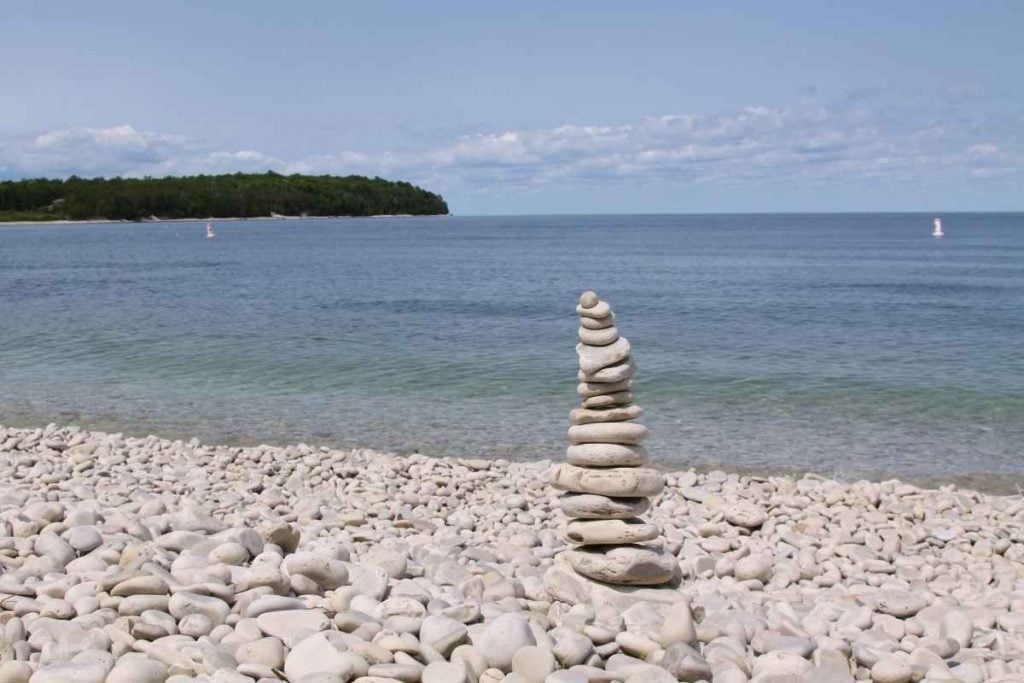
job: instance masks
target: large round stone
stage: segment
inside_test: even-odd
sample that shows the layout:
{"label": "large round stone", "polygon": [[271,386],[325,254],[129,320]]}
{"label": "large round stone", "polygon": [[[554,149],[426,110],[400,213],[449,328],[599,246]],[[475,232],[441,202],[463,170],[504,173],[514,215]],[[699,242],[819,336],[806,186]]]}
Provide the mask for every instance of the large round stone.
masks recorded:
{"label": "large round stone", "polygon": [[646,427],[640,424],[632,422],[608,422],[606,423],[591,423],[580,425],[574,425],[569,428],[568,433],[571,442],[575,444],[588,443],[611,443],[631,445],[639,444],[645,437],[647,433]]}
{"label": "large round stone", "polygon": [[602,409],[591,409],[583,408],[573,409],[570,413],[570,421],[573,425],[600,422],[623,421],[636,419],[642,416],[644,410],[639,406],[633,405]]}
{"label": "large round stone", "polygon": [[670,582],[678,571],[678,563],[674,557],[660,551],[640,546],[630,545],[597,547],[570,551],[565,554],[567,560],[577,572],[590,578],[608,583],[626,585],[656,585]]}
{"label": "large round stone", "polygon": [[587,467],[636,467],[645,465],[648,461],[648,455],[643,446],[618,444],[595,443],[571,445],[567,449],[567,461],[573,465]]}
{"label": "large round stone", "polygon": [[629,358],[631,347],[626,337],[621,337],[613,343],[605,346],[593,346],[585,344],[577,344],[576,348],[579,359],[580,369],[585,373],[592,373],[620,362]]}
{"label": "large round stone", "polygon": [[589,494],[566,493],[559,499],[560,507],[568,517],[580,519],[626,519],[642,515],[648,510],[650,503],[649,499],[645,497],[633,498],[610,498],[605,496]]}
{"label": "large round stone", "polygon": [[513,657],[519,649],[537,644],[535,638],[526,619],[515,613],[506,613],[485,624],[484,628],[473,638],[475,647],[484,657],[491,667],[507,672],[511,670]]}
{"label": "large round stone", "polygon": [[613,520],[576,520],[569,523],[565,530],[565,537],[568,542],[580,545],[599,545],[640,543],[652,540],[659,536],[660,530],[657,525],[646,523],[638,519],[629,519],[623,520],[615,519]]}
{"label": "large round stone", "polygon": [[580,493],[596,494],[612,497],[629,497],[652,496],[661,492],[664,487],[664,476],[658,471],[650,468],[626,467],[596,469],[580,467],[569,464],[559,464],[551,469],[551,484],[562,490]]}

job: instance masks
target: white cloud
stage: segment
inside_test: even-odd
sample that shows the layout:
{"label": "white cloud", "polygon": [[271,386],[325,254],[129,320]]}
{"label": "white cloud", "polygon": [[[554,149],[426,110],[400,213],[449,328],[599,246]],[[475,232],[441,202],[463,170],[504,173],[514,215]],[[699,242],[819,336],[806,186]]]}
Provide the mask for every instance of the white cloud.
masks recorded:
{"label": "white cloud", "polygon": [[180,153],[189,145],[184,137],[165,134],[141,132],[127,124],[104,129],[80,128],[51,131],[6,143],[0,155],[0,163],[16,174],[29,176],[78,174],[87,175],[110,172],[115,169],[122,173],[129,173],[136,168],[151,166]]}
{"label": "white cloud", "polygon": [[840,106],[829,107],[810,100],[783,107],[754,106],[720,115],[680,114],[647,118],[623,125],[570,125],[480,133],[445,141],[421,152],[395,151],[373,154],[353,149],[292,159],[277,158],[254,150],[218,150],[181,136],[140,131],[128,125],[60,130],[0,142],[0,169],[9,177],[69,175],[158,175],[275,170],[287,173],[355,173],[408,179],[438,190],[478,191],[499,186],[504,191],[527,191],[540,187],[587,185],[608,187],[654,180],[672,184],[718,183],[729,186],[787,182],[805,185],[896,181],[918,179],[993,176],[1024,177],[1024,143],[1019,132],[1019,119],[985,120],[956,111],[911,110],[847,100]]}

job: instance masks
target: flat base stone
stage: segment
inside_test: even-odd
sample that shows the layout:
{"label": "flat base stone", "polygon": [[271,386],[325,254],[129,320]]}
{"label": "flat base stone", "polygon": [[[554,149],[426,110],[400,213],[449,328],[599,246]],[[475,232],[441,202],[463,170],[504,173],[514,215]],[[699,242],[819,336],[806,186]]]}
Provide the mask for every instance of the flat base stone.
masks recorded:
{"label": "flat base stone", "polygon": [[564,559],[557,559],[544,575],[544,585],[549,594],[557,600],[571,604],[587,603],[596,606],[607,605],[621,611],[639,602],[647,602],[658,612],[663,615],[672,605],[686,597],[680,588],[682,580],[678,576],[668,583],[655,587],[614,585],[588,578],[579,574]]}
{"label": "flat base stone", "polygon": [[678,562],[673,556],[656,549],[639,545],[607,545],[594,546],[567,552],[563,556],[578,573],[593,579],[617,585],[660,585],[668,582],[680,574]]}

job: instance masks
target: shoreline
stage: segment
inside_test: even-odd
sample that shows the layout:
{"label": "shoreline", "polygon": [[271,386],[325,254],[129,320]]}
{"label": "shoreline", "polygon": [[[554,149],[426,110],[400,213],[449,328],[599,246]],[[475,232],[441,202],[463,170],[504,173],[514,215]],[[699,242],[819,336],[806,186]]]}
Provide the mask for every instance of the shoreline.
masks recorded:
{"label": "shoreline", "polygon": [[[529,452],[524,455],[522,449],[514,448],[515,456],[505,452],[472,453],[460,452],[436,452],[432,450],[396,450],[371,443],[324,440],[310,436],[293,439],[270,438],[252,433],[226,438],[212,438],[184,430],[162,430],[151,427],[133,427],[118,420],[75,420],[71,422],[43,417],[18,417],[10,415],[0,425],[19,429],[35,429],[41,424],[68,424],[86,431],[121,434],[131,438],[154,438],[172,441],[198,438],[211,447],[248,448],[262,446],[284,448],[301,442],[317,449],[342,450],[361,449],[397,457],[416,455],[442,459],[480,458],[490,460],[506,460],[517,463],[532,463],[557,460],[564,454],[564,445],[558,444],[547,453]],[[745,477],[757,478],[784,477],[796,479],[807,477],[836,481],[847,485],[861,481],[873,483],[896,481],[928,489],[955,488],[989,495],[1006,496],[1024,493],[1024,475],[1016,476],[982,472],[951,475],[908,475],[890,471],[877,471],[850,474],[797,467],[744,467],[725,462],[697,462],[685,465],[660,461],[656,452],[652,457],[652,466],[668,474],[690,472],[703,475],[716,470]]]}
{"label": "shoreline", "polygon": [[144,224],[216,222],[278,221],[283,220],[291,221],[312,220],[355,219],[418,218],[446,217],[453,214],[430,214],[426,215],[406,214],[378,214],[365,216],[329,216],[299,215],[281,215],[246,217],[206,217],[163,219],[155,218],[149,218],[138,220],[116,219],[58,220],[36,221],[0,221],[0,227],[9,226],[16,226],[20,227],[37,225],[44,226],[88,225],[99,224]]}
{"label": "shoreline", "polygon": [[1019,681],[1024,673],[1024,618],[1018,610],[1024,565],[1024,496],[990,496],[967,490],[929,490],[896,481],[842,483],[817,476],[753,478],[720,472],[671,472],[645,517],[664,530],[660,549],[678,562],[677,582],[662,588],[615,587],[581,578],[565,565],[559,493],[545,481],[549,463],[399,455],[298,445],[234,447],[152,437],[138,438],[53,425],[32,429],[0,428],[0,613],[11,655],[0,667],[7,680],[108,680],[298,681],[319,674],[346,672],[342,680],[460,683],[581,683],[693,681],[835,683],[901,680]]}

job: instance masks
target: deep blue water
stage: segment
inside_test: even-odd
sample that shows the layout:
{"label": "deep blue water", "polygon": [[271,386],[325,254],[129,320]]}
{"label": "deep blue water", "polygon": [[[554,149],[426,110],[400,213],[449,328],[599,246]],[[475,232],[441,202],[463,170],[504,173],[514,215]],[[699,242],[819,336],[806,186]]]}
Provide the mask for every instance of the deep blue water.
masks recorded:
{"label": "deep blue water", "polygon": [[1024,214],[945,215],[946,239],[931,239],[931,215],[889,215],[717,215],[350,219],[219,223],[217,240],[206,240],[202,223],[0,227],[0,424],[71,422],[99,428],[237,443],[298,441],[433,453],[521,458],[562,457],[568,411],[575,405],[575,298],[589,287],[611,302],[640,367],[637,399],[645,408],[652,454],[664,464],[815,471],[846,476],[1024,477]]}

